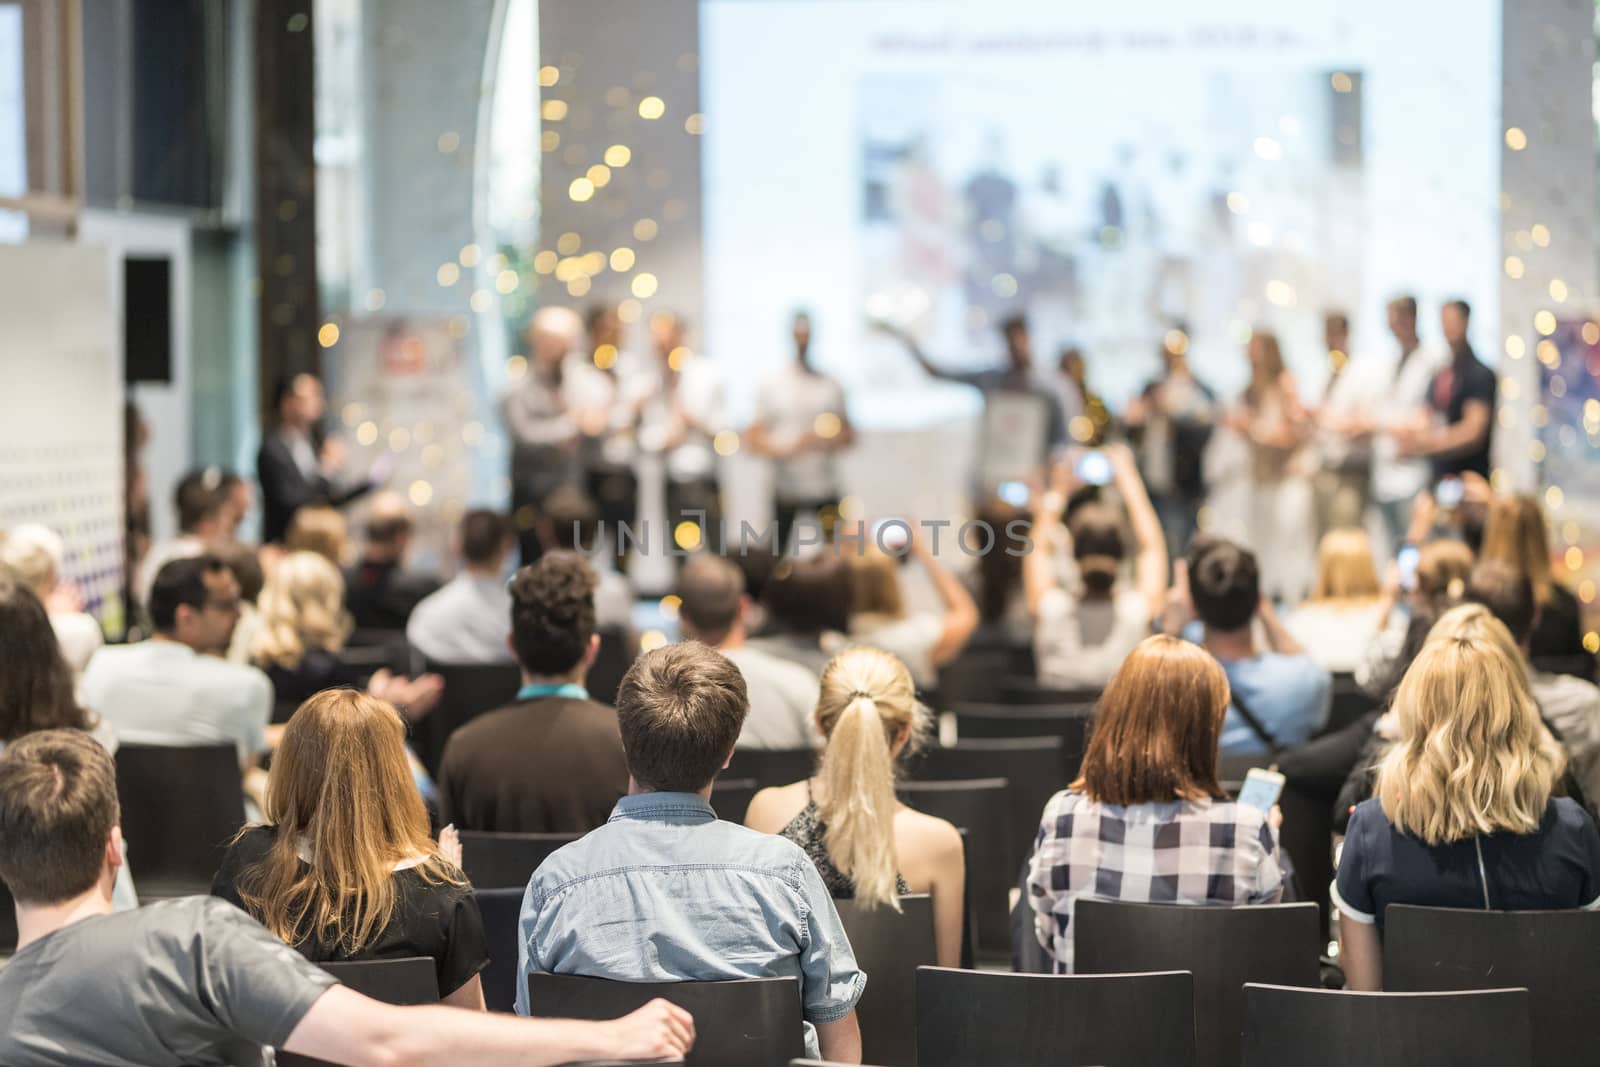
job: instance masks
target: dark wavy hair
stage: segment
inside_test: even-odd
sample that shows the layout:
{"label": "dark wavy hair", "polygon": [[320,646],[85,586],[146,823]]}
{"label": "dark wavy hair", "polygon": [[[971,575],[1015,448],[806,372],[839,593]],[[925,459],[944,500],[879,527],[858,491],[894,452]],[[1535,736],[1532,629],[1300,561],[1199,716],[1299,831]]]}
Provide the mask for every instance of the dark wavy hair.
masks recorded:
{"label": "dark wavy hair", "polygon": [[89,730],[95,723],[75,699],[72,673],[62,654],[45,608],[36,595],[9,572],[0,567],[0,647],[5,650],[5,669],[0,671],[0,742],[8,743],[35,731],[66,728]]}
{"label": "dark wavy hair", "polygon": [[566,674],[581,661],[596,630],[594,595],[598,582],[594,569],[584,557],[573,551],[560,550],[547,553],[535,563],[521,568],[511,581],[512,610],[511,614],[513,646],[520,664],[531,674],[548,676]]}

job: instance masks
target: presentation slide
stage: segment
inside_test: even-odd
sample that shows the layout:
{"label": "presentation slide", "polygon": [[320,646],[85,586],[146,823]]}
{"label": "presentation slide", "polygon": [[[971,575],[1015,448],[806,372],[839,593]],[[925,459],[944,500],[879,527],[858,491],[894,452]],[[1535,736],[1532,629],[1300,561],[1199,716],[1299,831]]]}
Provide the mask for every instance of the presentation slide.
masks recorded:
{"label": "presentation slide", "polygon": [[998,322],[1019,311],[1032,323],[1035,365],[1050,381],[1065,349],[1086,355],[1092,385],[1117,407],[1156,373],[1164,340],[1181,328],[1195,370],[1224,397],[1236,396],[1249,372],[1243,346],[1253,328],[1274,331],[1309,400],[1317,397],[1328,372],[1321,317],[1332,308],[1351,314],[1356,356],[1393,357],[1383,306],[1404,292],[1422,301],[1424,339],[1438,340],[1437,304],[1458,295],[1471,302],[1477,351],[1493,362],[1498,346],[1500,5],[1479,0],[1309,0],[1291,5],[1227,0],[1106,5],[1042,0],[943,3],[924,0],[705,0],[702,10],[707,351],[730,369],[735,415],[746,414],[760,372],[789,357],[788,322],[797,308],[811,311],[817,362],[846,383],[853,419],[866,428],[915,428],[978,412],[974,390],[930,380],[876,321],[911,334],[934,362],[958,371],[997,366],[1003,358]]}

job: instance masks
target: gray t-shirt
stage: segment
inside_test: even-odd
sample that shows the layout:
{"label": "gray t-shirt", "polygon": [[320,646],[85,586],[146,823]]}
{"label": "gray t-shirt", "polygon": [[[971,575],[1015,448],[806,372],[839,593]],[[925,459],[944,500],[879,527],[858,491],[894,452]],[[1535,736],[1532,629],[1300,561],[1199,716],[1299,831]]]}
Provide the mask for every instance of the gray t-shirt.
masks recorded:
{"label": "gray t-shirt", "polygon": [[75,922],[20,949],[0,971],[0,1062],[9,1067],[168,1067],[223,1065],[256,1067],[263,1062],[262,1046],[281,1046],[313,1004],[337,980],[309,962],[231,904],[210,897],[189,897]]}

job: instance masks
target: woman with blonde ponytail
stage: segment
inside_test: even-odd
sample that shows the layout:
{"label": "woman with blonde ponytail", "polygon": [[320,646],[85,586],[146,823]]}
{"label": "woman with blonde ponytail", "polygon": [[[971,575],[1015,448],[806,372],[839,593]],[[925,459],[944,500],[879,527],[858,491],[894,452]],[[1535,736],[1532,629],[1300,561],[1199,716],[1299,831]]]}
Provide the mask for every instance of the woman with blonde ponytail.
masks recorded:
{"label": "woman with blonde ponytail", "polygon": [[790,838],[807,851],[835,899],[855,899],[870,907],[898,907],[900,894],[932,895],[938,963],[943,966],[959,966],[964,884],[964,854],[960,835],[950,823],[909,809],[897,799],[894,788],[896,758],[908,747],[919,747],[926,739],[930,725],[928,713],[917,703],[910,673],[897,658],[877,648],[855,647],[838,654],[823,671],[815,720],[825,742],[817,775],[802,782],[763,790],[754,797],[747,815],[748,827]]}

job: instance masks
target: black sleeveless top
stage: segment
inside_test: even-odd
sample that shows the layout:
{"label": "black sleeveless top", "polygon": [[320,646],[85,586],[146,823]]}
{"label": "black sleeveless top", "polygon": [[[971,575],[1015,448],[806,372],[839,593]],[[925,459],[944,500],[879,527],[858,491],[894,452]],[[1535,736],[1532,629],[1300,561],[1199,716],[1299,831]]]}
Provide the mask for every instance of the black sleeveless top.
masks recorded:
{"label": "black sleeveless top", "polygon": [[[831,896],[837,900],[855,899],[855,888],[851,879],[836,867],[827,852],[825,841],[826,828],[810,795],[809,782],[807,786],[808,800],[804,809],[781,830],[779,835],[799,845],[813,862]],[[902,896],[910,894],[911,890],[901,875],[896,873],[896,894]]]}

